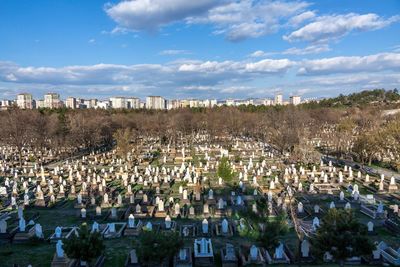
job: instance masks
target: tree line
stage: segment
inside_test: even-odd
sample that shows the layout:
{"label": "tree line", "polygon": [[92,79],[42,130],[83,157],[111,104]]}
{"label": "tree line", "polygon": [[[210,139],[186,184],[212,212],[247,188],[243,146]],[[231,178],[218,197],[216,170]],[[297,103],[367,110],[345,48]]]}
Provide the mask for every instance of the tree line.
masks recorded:
{"label": "tree line", "polygon": [[116,144],[121,156],[132,150],[138,151],[142,141],[151,138],[159,143],[168,144],[172,147],[184,143],[191,145],[199,135],[206,135],[209,141],[226,142],[228,146],[235,137],[247,138],[268,143],[280,154],[287,155],[289,160],[311,162],[319,157],[314,147],[319,147],[319,153],[327,153],[342,157],[350,157],[364,163],[380,162],[388,158],[393,166],[398,166],[400,146],[400,120],[398,115],[382,116],[382,106],[367,104],[362,106],[340,108],[320,106],[311,108],[306,105],[294,106],[264,107],[259,110],[248,107],[220,107],[211,109],[189,108],[165,111],[147,110],[70,110],[66,109],[50,110],[22,110],[15,108],[0,112],[0,144],[12,145],[20,159],[24,149],[29,149],[37,153],[51,149],[55,153],[71,153],[81,150],[92,150],[105,146],[111,147]]}

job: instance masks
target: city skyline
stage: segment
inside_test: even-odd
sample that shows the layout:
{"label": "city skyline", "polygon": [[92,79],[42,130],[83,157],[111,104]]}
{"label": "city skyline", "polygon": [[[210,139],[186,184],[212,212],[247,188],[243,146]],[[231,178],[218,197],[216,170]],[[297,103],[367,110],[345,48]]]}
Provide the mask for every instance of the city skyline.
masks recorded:
{"label": "city skyline", "polygon": [[213,98],[209,99],[190,98],[174,99],[169,99],[162,96],[148,96],[144,99],[132,96],[114,96],[107,99],[99,99],[94,96],[91,98],[83,98],[71,96],[63,98],[58,93],[48,92],[41,98],[36,98],[30,93],[18,93],[14,99],[4,99],[0,101],[0,110],[6,110],[15,106],[21,109],[34,109],[43,108],[56,109],[65,107],[71,109],[158,109],[162,109],[197,108],[211,108],[224,105],[228,106],[255,105],[253,106],[297,105],[317,100],[316,98],[301,99],[301,96],[292,96],[285,98],[282,93],[276,93],[273,98],[251,98],[241,99],[237,98],[217,99]]}
{"label": "city skyline", "polygon": [[40,5],[32,1],[15,0],[0,2],[0,21],[3,26],[0,30],[2,42],[0,52],[0,98],[14,98],[19,92],[27,92],[37,98],[50,91],[58,93],[65,97],[72,96],[104,99],[119,95],[144,98],[148,95],[160,95],[169,99],[206,98],[219,99],[235,98],[239,99],[272,97],[278,91],[287,96],[293,95],[325,97],[367,89],[380,88],[392,89],[398,87],[400,63],[400,3],[396,1],[386,1],[382,4],[375,1],[363,1],[363,6],[356,1],[326,1],[315,3],[307,1],[255,1],[250,0],[232,1],[199,0],[193,3],[181,0],[115,1],[53,1],[43,0]]}

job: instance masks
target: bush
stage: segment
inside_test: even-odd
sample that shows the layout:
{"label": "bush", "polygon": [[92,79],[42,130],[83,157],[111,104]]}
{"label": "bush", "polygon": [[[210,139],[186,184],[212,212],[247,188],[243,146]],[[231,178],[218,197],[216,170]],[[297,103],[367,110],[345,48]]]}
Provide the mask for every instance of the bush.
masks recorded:
{"label": "bush", "polygon": [[166,232],[157,233],[153,231],[143,231],[140,235],[138,239],[134,242],[134,246],[137,251],[138,257],[141,263],[146,264],[160,264],[165,260],[169,258],[174,256],[180,249],[183,245],[183,241],[177,233],[164,233]]}
{"label": "bush", "polygon": [[74,235],[69,239],[63,239],[64,246],[63,247],[66,254],[69,258],[75,259],[87,262],[89,264],[103,253],[105,247],[101,238],[100,234],[96,232],[91,234],[86,223],[84,223],[80,228],[79,233],[79,237]]}

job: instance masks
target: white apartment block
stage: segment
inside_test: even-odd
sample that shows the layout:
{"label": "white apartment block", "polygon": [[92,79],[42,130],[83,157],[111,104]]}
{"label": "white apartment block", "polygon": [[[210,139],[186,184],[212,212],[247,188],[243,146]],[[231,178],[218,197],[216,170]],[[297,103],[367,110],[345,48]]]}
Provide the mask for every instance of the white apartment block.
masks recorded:
{"label": "white apartment block", "polygon": [[167,108],[166,104],[166,100],[160,96],[149,96],[147,97],[146,98],[146,108],[149,109],[165,109]]}
{"label": "white apartment block", "polygon": [[0,103],[0,108],[3,110],[7,109],[13,105],[12,101],[8,100],[2,100]]}
{"label": "white apartment block", "polygon": [[74,109],[78,108],[77,101],[78,100],[74,97],[68,97],[65,102],[65,103],[66,108]]}
{"label": "white apartment block", "polygon": [[126,98],[124,97],[112,97],[111,99],[110,97],[111,106],[112,108],[117,109],[123,109],[128,107],[127,104]]}
{"label": "white apartment block", "polygon": [[97,105],[98,100],[96,99],[84,99],[86,100],[81,100],[81,101],[85,107],[85,108],[92,109],[90,108],[95,108]]}
{"label": "white apartment block", "polygon": [[200,107],[200,102],[199,100],[191,99],[193,100],[189,100],[189,107],[191,108],[195,108]]}
{"label": "white apartment block", "polygon": [[34,107],[34,102],[31,94],[25,93],[21,93],[23,94],[18,94],[17,97],[16,103],[19,108],[24,109],[33,109]]}
{"label": "white apartment block", "polygon": [[127,98],[126,100],[127,104],[127,108],[134,109],[139,109],[140,107],[140,99],[138,98],[134,98],[134,97],[132,98]]}
{"label": "white apartment block", "polygon": [[276,94],[275,97],[274,104],[277,105],[283,105],[283,95],[281,94]]}
{"label": "white apartment block", "polygon": [[37,100],[36,103],[36,108],[45,108],[45,104],[44,100]]}
{"label": "white apartment block", "polygon": [[295,105],[299,105],[301,102],[301,97],[299,96],[291,96],[290,99],[290,104]]}
{"label": "white apartment block", "polygon": [[227,99],[226,101],[226,105],[229,106],[235,106],[235,100],[233,99]]}
{"label": "white apartment block", "polygon": [[179,100],[170,100],[169,102],[168,100],[168,104],[167,108],[170,109],[177,109],[181,107],[181,101]]}
{"label": "white apartment block", "polygon": [[237,100],[235,104],[235,106],[245,105],[246,106],[250,105],[254,105],[254,100],[252,99],[249,99],[245,100]]}
{"label": "white apartment block", "polygon": [[272,106],[274,103],[275,102],[271,99],[264,99],[262,102],[263,105],[268,106]]}
{"label": "white apartment block", "polygon": [[211,99],[213,100],[205,99],[207,100],[203,100],[203,107],[207,108],[211,108],[217,106],[217,100],[215,99]]}
{"label": "white apartment block", "polygon": [[47,108],[53,109],[54,108],[61,108],[62,106],[62,102],[60,99],[60,95],[56,93],[48,93],[44,95],[44,107]]}
{"label": "white apartment block", "polygon": [[110,101],[106,100],[104,101],[98,101],[95,107],[93,108],[106,109],[110,108]]}

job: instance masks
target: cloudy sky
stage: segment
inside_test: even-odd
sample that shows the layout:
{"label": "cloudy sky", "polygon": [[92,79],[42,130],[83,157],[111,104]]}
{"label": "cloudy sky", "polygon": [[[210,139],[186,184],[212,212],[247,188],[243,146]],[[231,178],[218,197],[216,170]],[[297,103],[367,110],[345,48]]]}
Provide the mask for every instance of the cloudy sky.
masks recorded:
{"label": "cloudy sky", "polygon": [[76,0],[0,0],[0,98],[13,99],[18,92],[30,92],[37,98],[49,91],[60,93],[63,98],[70,96],[105,98],[112,96],[133,96],[160,95],[170,98],[236,98],[271,97],[276,92],[282,92],[286,97],[297,94],[306,97],[323,97],[373,88],[400,88],[400,0],[325,0],[321,1],[247,0],[135,0],[128,1]]}

